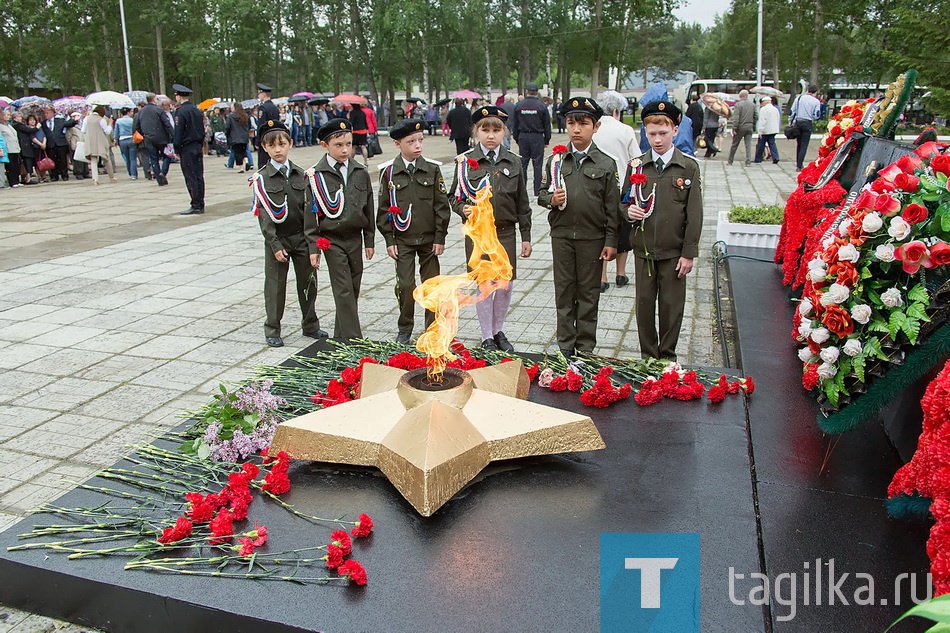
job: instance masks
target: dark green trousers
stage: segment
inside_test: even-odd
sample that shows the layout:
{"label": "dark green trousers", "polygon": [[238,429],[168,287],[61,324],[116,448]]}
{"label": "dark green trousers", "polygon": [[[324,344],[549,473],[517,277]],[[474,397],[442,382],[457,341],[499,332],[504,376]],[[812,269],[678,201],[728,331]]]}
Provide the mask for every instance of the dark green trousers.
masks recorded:
{"label": "dark green trousers", "polygon": [[[395,293],[400,312],[398,320],[398,332],[412,333],[414,323],[414,305],[413,292],[416,288],[415,261],[418,257],[418,266],[420,277],[422,282],[440,274],[440,266],[438,258],[433,252],[432,244],[409,245],[405,244],[398,244],[398,255],[395,266],[396,272],[396,280]],[[428,328],[434,320],[434,312],[426,310],[425,315],[425,327]]]}
{"label": "dark green trousers", "polygon": [[336,311],[333,338],[361,338],[362,334],[358,310],[358,301],[363,271],[362,236],[358,235],[350,238],[332,237],[330,248],[322,253],[327,265]]}
{"label": "dark green trousers", "polygon": [[302,328],[305,333],[315,332],[320,329],[314,305],[317,292],[316,275],[310,263],[308,248],[305,242],[301,241],[295,248],[285,247],[290,256],[290,262],[279,262],[270,248],[265,245],[265,268],[264,293],[266,316],[264,328],[265,337],[279,337],[281,333],[281,321],[283,316],[286,298],[287,277],[291,261],[293,263],[298,300],[302,315]]}
{"label": "dark green trousers", "polygon": [[[675,351],[683,320],[686,292],[686,277],[678,278],[676,268],[679,257],[655,261],[636,256],[635,261],[636,293],[636,319],[642,357],[676,360]],[[657,304],[659,308],[659,332],[656,323]]]}
{"label": "dark green trousers", "polygon": [[560,349],[591,352],[595,349],[602,263],[600,257],[605,243],[604,239],[592,240],[575,240],[563,238],[552,238],[552,249],[558,345]]}

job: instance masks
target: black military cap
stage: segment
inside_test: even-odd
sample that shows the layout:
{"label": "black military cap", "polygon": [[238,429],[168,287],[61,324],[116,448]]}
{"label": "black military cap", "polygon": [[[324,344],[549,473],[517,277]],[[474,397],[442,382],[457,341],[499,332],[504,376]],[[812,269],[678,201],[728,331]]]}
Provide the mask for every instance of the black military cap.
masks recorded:
{"label": "black military cap", "polygon": [[596,121],[600,119],[604,114],[604,109],[591,98],[587,97],[571,97],[563,102],[559,109],[559,114],[565,117],[572,114],[582,114],[590,116]]}
{"label": "black military cap", "polygon": [[273,89],[269,86],[265,84],[261,83],[257,83],[256,86],[260,92],[271,93]]}
{"label": "black military cap", "polygon": [[281,131],[290,136],[290,132],[286,126],[281,122],[277,120],[268,120],[267,122],[259,126],[257,133],[258,138],[262,143],[265,136],[273,132]]}
{"label": "black military cap", "polygon": [[408,118],[398,122],[390,128],[390,137],[394,140],[400,140],[416,132],[423,132],[428,129],[428,125],[424,120],[416,118]]}
{"label": "black military cap", "polygon": [[326,141],[331,137],[342,132],[352,132],[353,126],[347,119],[339,118],[335,118],[328,121],[327,123],[320,127],[317,133],[318,139],[320,142]]}
{"label": "black military cap", "polygon": [[496,117],[504,121],[508,118],[508,114],[503,110],[495,106],[489,105],[480,107],[473,111],[472,115],[473,123],[477,123],[482,119],[486,117]]}
{"label": "black military cap", "polygon": [[529,93],[536,93],[540,90],[539,89],[538,85],[534,83],[530,83],[526,85],[526,92]]}
{"label": "black military cap", "polygon": [[682,114],[678,107],[669,101],[658,101],[645,105],[641,112],[641,121],[652,115],[658,115],[668,117],[674,124],[678,126],[681,122]]}
{"label": "black military cap", "polygon": [[172,89],[174,90],[175,94],[185,96],[190,96],[193,92],[191,89],[183,85],[177,83],[172,85]]}

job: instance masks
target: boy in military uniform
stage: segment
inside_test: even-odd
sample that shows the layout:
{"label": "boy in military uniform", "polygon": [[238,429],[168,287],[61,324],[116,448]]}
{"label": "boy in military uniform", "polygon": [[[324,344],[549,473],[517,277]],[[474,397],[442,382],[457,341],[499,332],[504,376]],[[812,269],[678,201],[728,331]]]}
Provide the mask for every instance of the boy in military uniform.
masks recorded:
{"label": "boy in military uniform", "polygon": [[615,159],[600,151],[591,139],[599,127],[604,111],[592,98],[574,97],[561,104],[560,114],[565,117],[571,146],[556,146],[547,160],[538,200],[541,205],[551,210],[548,216],[551,232],[557,318],[557,340],[562,354],[567,357],[577,352],[593,352],[596,344],[596,331],[600,292],[600,278],[603,262],[612,260],[616,257],[621,210]]}
{"label": "boy in military uniform", "polygon": [[320,127],[316,135],[327,154],[306,173],[314,212],[319,220],[318,235],[330,241],[325,255],[336,308],[334,338],[361,338],[362,334],[357,306],[363,270],[363,247],[367,261],[374,257],[375,225],[375,211],[370,178],[365,167],[352,158],[352,125],[346,119],[336,118]]}
{"label": "boy in military uniform", "polygon": [[[651,150],[629,164],[624,182],[630,204],[626,215],[633,224],[630,240],[635,257],[636,294],[636,317],[642,357],[676,360],[676,347],[683,319],[686,290],[686,277],[691,271],[698,251],[703,219],[700,170],[696,160],[686,156],[672,145],[681,117],[679,109],[670,102],[660,101],[647,105],[641,113]],[[656,324],[657,302],[659,306],[659,333]]]}
{"label": "boy in military uniform", "polygon": [[[504,147],[507,113],[496,106],[484,106],[473,110],[475,147],[456,158],[455,178],[451,189],[450,200],[454,211],[465,221],[471,213],[475,194],[480,183],[487,175],[491,185],[496,234],[512,266],[512,278],[507,288],[499,288],[475,305],[481,331],[482,347],[487,350],[515,351],[502,329],[511,301],[512,284],[516,277],[517,254],[528,258],[531,253],[531,210],[519,156]],[[465,237],[466,261],[471,258],[473,247],[472,239]],[[517,249],[515,230],[516,224],[520,230],[521,242]]]}
{"label": "boy in military uniform", "polygon": [[[390,130],[390,135],[399,150],[399,156],[381,165],[377,226],[386,241],[388,255],[396,262],[396,296],[399,310],[397,342],[409,343],[414,323],[414,305],[413,292],[416,286],[414,265],[416,257],[422,282],[440,274],[439,256],[443,253],[451,213],[444,183],[439,167],[440,163],[422,157],[422,146],[427,125],[422,119],[410,118],[396,123]],[[426,328],[434,321],[434,313],[427,310],[425,316]]]}
{"label": "boy in military uniform", "polygon": [[252,178],[254,212],[258,217],[265,244],[265,275],[264,290],[266,317],[264,329],[266,343],[273,348],[283,346],[280,323],[284,312],[287,276],[291,260],[294,267],[298,300],[303,317],[302,326],[303,334],[311,338],[325,338],[328,334],[321,330],[314,306],[317,290],[314,269],[319,267],[319,256],[316,241],[318,234],[317,217],[307,207],[305,171],[288,159],[292,143],[289,131],[280,121],[268,120],[258,131],[262,147],[271,158]]}

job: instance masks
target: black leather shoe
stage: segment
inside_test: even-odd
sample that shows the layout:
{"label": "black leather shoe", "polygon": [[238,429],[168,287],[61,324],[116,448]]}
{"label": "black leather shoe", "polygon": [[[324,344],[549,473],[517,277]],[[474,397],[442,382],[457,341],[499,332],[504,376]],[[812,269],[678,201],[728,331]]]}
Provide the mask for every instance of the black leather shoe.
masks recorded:
{"label": "black leather shoe", "polygon": [[616,285],[619,288],[625,287],[629,283],[629,279],[627,276],[617,275],[615,279]]}
{"label": "black leather shoe", "polygon": [[498,351],[499,347],[496,344],[495,340],[491,338],[481,341],[481,348],[487,351]]}
{"label": "black leather shoe", "polygon": [[183,215],[189,215],[202,214],[204,213],[204,209],[200,209],[190,208],[181,212],[178,214]]}
{"label": "black leather shoe", "polygon": [[411,336],[411,332],[399,332],[396,338],[396,342],[402,344],[409,344]]}
{"label": "black leather shoe", "polygon": [[158,184],[158,186],[164,186],[168,184],[168,181],[166,176],[162,174],[160,174],[156,177]]}
{"label": "black leather shoe", "polygon": [[325,339],[329,337],[329,335],[325,330],[319,329],[315,332],[304,332],[303,335],[310,338],[315,339]]}
{"label": "black leather shoe", "polygon": [[563,348],[559,350],[562,355],[566,358],[570,358],[574,356],[574,350],[568,349],[563,349]]}
{"label": "black leather shoe", "polygon": [[600,285],[600,292],[602,293],[606,292],[609,288],[609,283],[603,281]]}
{"label": "black leather shoe", "polygon": [[282,347],[284,344],[281,337],[277,336],[278,337],[266,337],[266,342],[268,346],[273,347]]}
{"label": "black leather shoe", "polygon": [[505,332],[498,332],[494,337],[494,342],[499,350],[510,353],[515,351],[513,346],[508,340],[504,333]]}

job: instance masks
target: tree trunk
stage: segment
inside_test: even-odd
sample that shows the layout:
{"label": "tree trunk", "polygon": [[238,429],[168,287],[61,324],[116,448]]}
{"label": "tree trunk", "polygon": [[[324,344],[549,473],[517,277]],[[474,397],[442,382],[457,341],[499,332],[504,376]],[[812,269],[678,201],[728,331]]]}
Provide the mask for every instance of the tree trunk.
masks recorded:
{"label": "tree trunk", "polygon": [[[162,34],[162,28],[160,24],[155,27],[158,70],[158,86],[157,91],[163,95],[165,91],[165,72],[163,55]],[[97,83],[97,90],[99,90]]]}
{"label": "tree trunk", "polygon": [[376,70],[373,62],[374,56],[370,54],[369,48],[361,15],[361,11],[355,0],[349,0],[350,17],[351,25],[355,33],[358,48],[361,58],[360,62],[366,65],[366,73],[371,97],[376,104],[380,103],[378,90],[376,80]]}
{"label": "tree trunk", "polygon": [[487,97],[490,104],[491,102],[491,90],[492,86],[491,63],[488,38],[486,33],[485,46],[485,59],[486,77]]}
{"label": "tree trunk", "polygon": [[96,62],[96,57],[94,54],[92,57],[92,66],[93,76],[94,90],[97,92],[101,90],[101,87],[99,79],[97,63]]}
{"label": "tree trunk", "polygon": [[405,53],[405,64],[406,62],[405,71],[405,96],[407,100],[410,97],[412,92],[412,87],[411,80],[412,82],[411,61],[408,49]]}
{"label": "tree trunk", "polygon": [[592,98],[596,98],[600,83],[601,55],[601,34],[600,32],[603,0],[596,0],[594,17],[595,37],[595,42],[594,59],[591,71],[591,84],[590,93]]}
{"label": "tree trunk", "polygon": [[824,42],[823,35],[823,13],[822,0],[815,0],[814,42],[813,44],[812,53],[810,79],[810,83],[814,85],[818,85],[819,77],[819,63],[820,47]]}

